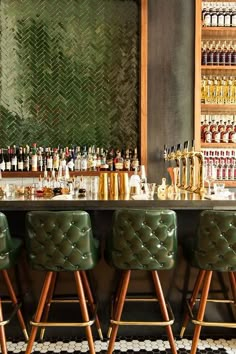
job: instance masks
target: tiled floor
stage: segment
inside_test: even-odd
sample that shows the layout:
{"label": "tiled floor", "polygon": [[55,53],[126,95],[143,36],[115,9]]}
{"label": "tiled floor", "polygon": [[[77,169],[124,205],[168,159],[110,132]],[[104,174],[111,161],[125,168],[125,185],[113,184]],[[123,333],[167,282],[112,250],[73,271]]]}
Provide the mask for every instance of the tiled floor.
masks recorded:
{"label": "tiled floor", "polygon": [[[154,339],[154,338],[147,339],[138,337],[139,338],[131,337],[133,338],[118,339],[116,343],[114,352],[115,354],[122,353],[130,353],[128,354],[137,353],[143,354],[147,353],[166,354],[171,354],[168,341]],[[42,343],[35,343],[34,348],[34,354],[43,353],[51,354],[58,353],[62,354],[71,353],[88,353],[88,348],[87,341],[79,339],[78,341],[75,339],[46,341]],[[236,339],[206,339],[202,340],[199,340],[198,350],[197,354],[236,354]],[[26,346],[25,342],[21,341],[8,341],[8,353],[24,353]],[[176,340],[178,351],[179,354],[186,354],[190,352],[191,342],[189,339],[184,339],[180,340]],[[95,340],[95,347],[96,353],[106,353],[107,345],[107,341]]]}

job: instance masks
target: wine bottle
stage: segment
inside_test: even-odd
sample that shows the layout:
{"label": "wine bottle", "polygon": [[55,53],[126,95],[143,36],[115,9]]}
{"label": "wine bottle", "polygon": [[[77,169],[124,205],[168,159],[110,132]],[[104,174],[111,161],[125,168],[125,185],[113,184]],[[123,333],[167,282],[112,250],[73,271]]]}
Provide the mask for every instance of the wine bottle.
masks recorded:
{"label": "wine bottle", "polygon": [[17,169],[18,171],[22,171],[24,170],[24,166],[23,153],[23,149],[21,146],[19,149],[17,160]]}
{"label": "wine bottle", "polygon": [[0,170],[3,171],[5,170],[5,162],[3,153],[3,149],[0,149]]}
{"label": "wine bottle", "polygon": [[37,162],[37,150],[36,143],[34,143],[32,148],[31,151],[32,152],[31,157],[31,167],[32,171],[35,171],[33,172],[37,171],[38,167]]}
{"label": "wine bottle", "polygon": [[5,167],[6,171],[11,171],[11,151],[10,146],[8,146],[6,155],[5,156]]}
{"label": "wine bottle", "polygon": [[11,153],[11,170],[13,171],[17,171],[17,157],[16,150],[16,146],[14,145],[12,150]]}

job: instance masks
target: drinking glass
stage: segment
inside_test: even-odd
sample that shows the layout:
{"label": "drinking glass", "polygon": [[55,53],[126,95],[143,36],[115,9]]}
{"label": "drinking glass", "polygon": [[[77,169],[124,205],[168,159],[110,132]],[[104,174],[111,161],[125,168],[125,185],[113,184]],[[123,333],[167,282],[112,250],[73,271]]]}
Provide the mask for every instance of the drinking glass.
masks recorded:
{"label": "drinking glass", "polygon": [[207,194],[210,195],[211,193],[211,185],[216,179],[216,167],[212,164],[208,164],[204,166],[204,181],[207,182],[208,186],[208,190]]}

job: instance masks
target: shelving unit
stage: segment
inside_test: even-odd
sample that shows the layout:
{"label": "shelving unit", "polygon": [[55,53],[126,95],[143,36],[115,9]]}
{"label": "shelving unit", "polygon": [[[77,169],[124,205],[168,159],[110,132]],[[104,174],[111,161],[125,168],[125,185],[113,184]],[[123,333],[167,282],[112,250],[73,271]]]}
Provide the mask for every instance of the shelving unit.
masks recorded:
{"label": "shelving unit", "polygon": [[[236,76],[236,65],[201,65],[201,44],[203,40],[216,41],[236,41],[236,27],[204,27],[202,21],[202,3],[217,3],[221,1],[217,0],[211,1],[209,0],[195,0],[195,78],[195,105],[194,114],[195,118],[194,131],[195,146],[196,150],[207,149],[235,149],[236,152],[236,144],[232,143],[205,143],[201,141],[201,114],[214,115],[218,114],[227,115],[232,115],[236,114],[236,104],[205,104],[201,103],[201,79],[202,75],[209,75]],[[226,186],[236,187],[236,180],[224,180]],[[225,3],[234,2],[231,0],[224,0]]]}

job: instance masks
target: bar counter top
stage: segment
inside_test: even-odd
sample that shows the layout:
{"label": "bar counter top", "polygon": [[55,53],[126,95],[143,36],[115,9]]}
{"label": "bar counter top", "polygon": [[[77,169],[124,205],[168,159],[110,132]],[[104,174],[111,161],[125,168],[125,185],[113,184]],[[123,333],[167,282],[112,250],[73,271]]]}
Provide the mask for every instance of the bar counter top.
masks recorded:
{"label": "bar counter top", "polygon": [[3,196],[0,200],[0,211],[15,211],[42,210],[76,210],[80,209],[87,210],[114,210],[120,208],[158,208],[162,209],[167,208],[175,210],[194,210],[213,209],[236,210],[236,194],[234,193],[227,198],[220,199],[213,196],[211,200],[205,196],[201,196],[195,193],[180,191],[180,193],[169,197],[155,194],[153,199],[146,199],[145,196],[139,196],[120,198],[116,199],[112,198],[98,198],[97,196],[75,197],[68,195],[63,195],[52,197],[23,196],[7,197]]}

